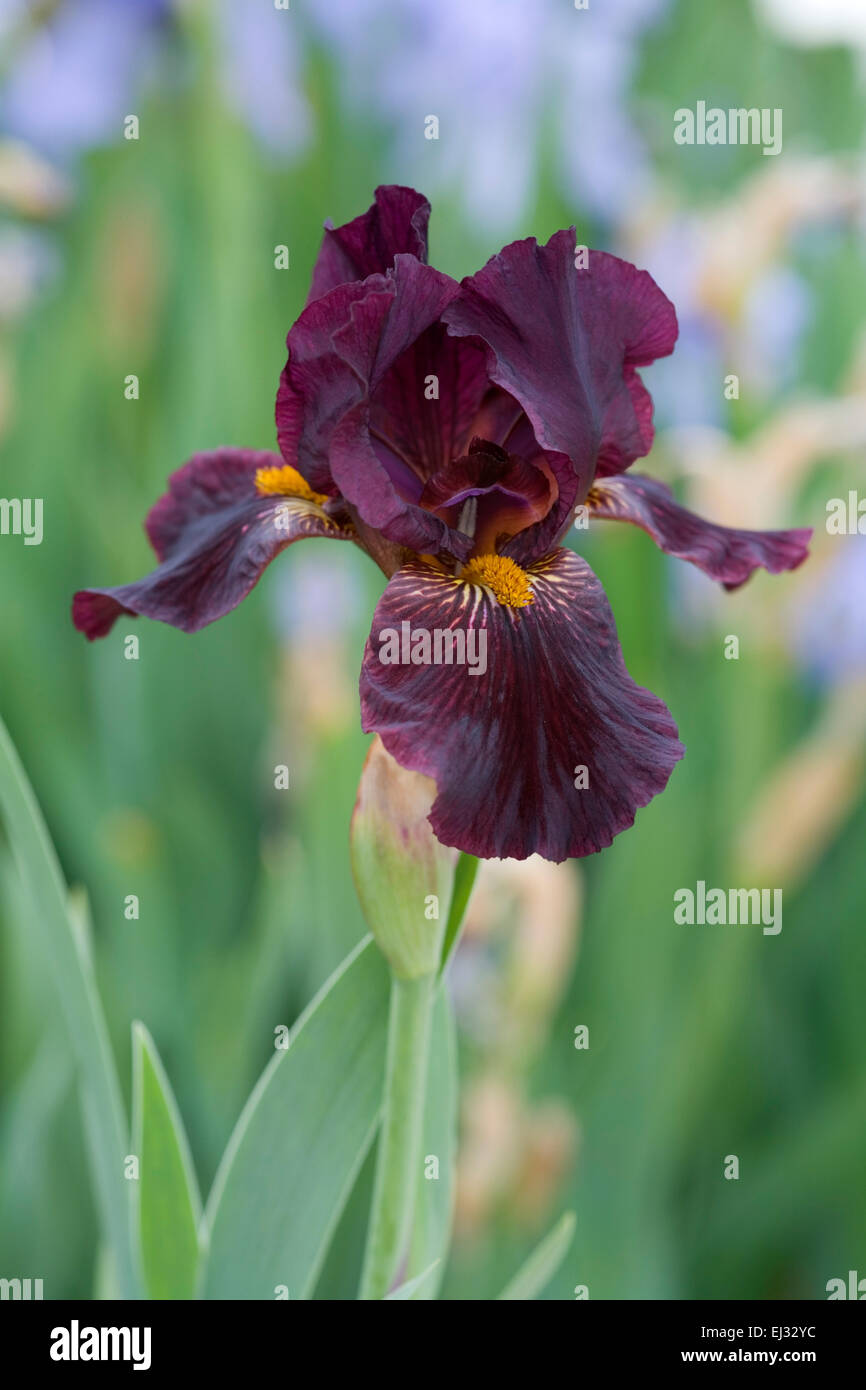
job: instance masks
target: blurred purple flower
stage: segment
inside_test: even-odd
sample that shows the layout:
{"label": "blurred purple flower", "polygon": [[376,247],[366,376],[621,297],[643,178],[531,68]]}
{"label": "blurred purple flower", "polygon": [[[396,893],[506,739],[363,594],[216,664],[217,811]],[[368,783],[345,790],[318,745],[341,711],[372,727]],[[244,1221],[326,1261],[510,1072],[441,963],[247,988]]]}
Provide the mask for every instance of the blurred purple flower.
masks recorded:
{"label": "blurred purple flower", "polygon": [[802,591],[789,612],[786,626],[792,652],[803,670],[819,685],[835,685],[847,679],[866,674],[866,627],[862,618],[866,608],[866,536],[853,535],[840,542],[838,551],[824,568],[816,572],[815,581],[804,595]]}
{"label": "blurred purple flower", "polygon": [[310,115],[299,75],[299,47],[291,17],[268,3],[250,4],[248,0],[222,0],[219,19],[222,42],[223,85],[227,100],[265,149],[277,156],[293,154],[304,148],[310,136]]}
{"label": "blurred purple flower", "polygon": [[55,278],[58,268],[58,254],[42,231],[11,225],[0,225],[0,324],[14,320],[25,312],[36,295]]}
{"label": "blurred purple flower", "polygon": [[680,351],[671,358],[656,362],[647,372],[647,380],[656,402],[656,420],[663,427],[680,427],[697,425],[722,426],[724,418],[722,387],[724,372],[721,326],[700,304],[697,290],[701,271],[699,226],[692,216],[676,216],[654,241],[642,248],[642,261],[657,282],[665,285],[677,306],[680,329]]}
{"label": "blurred purple flower", "polygon": [[731,325],[705,304],[707,233],[701,218],[695,214],[675,216],[655,239],[642,248],[641,261],[657,281],[665,285],[678,307],[681,353],[653,365],[647,379],[656,400],[658,424],[675,427],[701,425],[723,428],[728,408],[723,393],[725,374],[732,371],[748,378],[752,390],[771,392],[785,387],[796,379],[801,339],[810,319],[812,304],[808,286],[800,275],[787,266],[772,266],[761,273],[748,288],[733,354],[730,349]]}
{"label": "blurred purple flower", "polygon": [[667,8],[670,0],[624,0],[579,11],[560,0],[537,0],[531,7],[514,0],[442,0],[436,6],[417,0],[383,6],[380,0],[336,0],[309,15],[341,67],[342,89],[348,106],[391,125],[395,145],[388,168],[399,177],[415,179],[424,148],[423,119],[432,113],[440,119],[441,136],[432,146],[426,177],[439,188],[459,188],[468,218],[484,227],[501,228],[514,224],[534,192],[539,140],[548,114],[556,121],[554,163],[565,193],[593,213],[614,220],[639,191],[648,169],[643,144],[629,116],[627,101],[640,36]]}
{"label": "blurred purple flower", "polygon": [[[68,161],[88,149],[120,140],[124,115],[135,113],[135,105],[150,81],[159,77],[157,58],[160,39],[170,31],[178,0],[63,0],[42,24],[27,19],[34,6],[26,0],[0,0],[0,36],[13,47],[7,78],[0,88],[0,117],[4,130],[56,159]],[[277,154],[293,153],[307,142],[310,118],[298,78],[296,31],[289,16],[270,5],[219,0],[215,15],[220,73],[227,101],[266,149]]]}
{"label": "blurred purple flower", "polygon": [[780,266],[767,270],[752,287],[745,306],[744,319],[744,344],[747,350],[749,376],[755,385],[766,391],[787,387],[797,378],[800,343],[811,318],[812,296],[805,280],[791,268]]}
{"label": "blurred purple flower", "polygon": [[584,202],[592,213],[614,222],[644,194],[650,177],[646,148],[628,108],[641,35],[659,21],[668,7],[669,0],[619,0],[614,4],[603,4],[572,15],[565,14],[570,32],[561,52],[564,88],[559,124],[559,162],[566,190]]}
{"label": "blurred purple flower", "polygon": [[329,548],[328,554],[310,553],[296,555],[293,565],[281,568],[278,580],[272,591],[274,623],[281,637],[307,645],[317,637],[344,638],[359,621],[364,609],[363,598],[366,578],[360,553],[349,548],[346,554]]}
{"label": "blurred purple flower", "polygon": [[169,15],[169,0],[68,0],[57,7],[46,23],[27,28],[27,16],[36,7],[21,0],[0,0],[0,29],[6,42],[20,43],[0,93],[0,115],[5,133],[18,137],[54,158],[68,159],[86,149],[120,138],[122,118],[127,114],[152,57],[161,22]]}

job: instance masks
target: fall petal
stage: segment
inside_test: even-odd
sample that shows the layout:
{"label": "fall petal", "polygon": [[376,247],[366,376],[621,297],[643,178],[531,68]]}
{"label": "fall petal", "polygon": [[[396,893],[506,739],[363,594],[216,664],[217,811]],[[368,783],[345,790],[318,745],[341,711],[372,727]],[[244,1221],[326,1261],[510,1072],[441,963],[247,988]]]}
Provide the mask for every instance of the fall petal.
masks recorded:
{"label": "fall petal", "polygon": [[107,635],[120,614],[140,615],[163,621],[187,632],[194,632],[236,607],[255,585],[266,567],[280,551],[295,540],[314,535],[348,540],[352,535],[313,501],[287,495],[258,495],[255,476],[260,469],[282,467],[283,460],[272,453],[235,449],[225,449],[197,455],[170,477],[169,490],[152,508],[144,524],[161,564],[142,580],[114,588],[82,590],[73,597],[73,624],[91,640]]}
{"label": "fall petal", "polygon": [[[633,822],[636,811],[664,788],[674,765],[684,753],[665,703],[632,681],[624,664],[611,611],[603,589],[582,558],[561,549],[528,568],[533,601],[523,607],[506,607],[483,585],[458,579],[423,561],[411,561],[392,578],[376,610],[361,670],[362,727],[379,733],[386,748],[401,765],[436,779],[438,793],[429,818],[441,842],[479,856],[524,858],[535,852],[556,861],[597,852]],[[428,632],[435,658],[435,632],[463,632],[467,654],[476,664],[412,663],[413,633]],[[392,662],[394,633],[402,659]]]}

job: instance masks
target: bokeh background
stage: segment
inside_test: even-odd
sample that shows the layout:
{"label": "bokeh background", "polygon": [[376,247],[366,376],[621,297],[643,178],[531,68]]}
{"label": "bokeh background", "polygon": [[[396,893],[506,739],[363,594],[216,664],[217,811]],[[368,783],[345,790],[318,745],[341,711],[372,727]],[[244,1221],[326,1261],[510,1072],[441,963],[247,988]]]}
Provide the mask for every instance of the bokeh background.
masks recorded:
{"label": "bokeh background", "polygon": [[[44,498],[43,545],[0,536],[0,708],[33,781],[68,878],[89,894],[99,981],[122,1074],[128,1073],[130,1020],[150,1027],[179,1098],[204,1190],[280,1022],[289,1023],[363,931],[348,868],[347,827],[366,742],[359,730],[356,673],[381,575],[350,547],[295,546],[233,615],[191,639],[160,624],[134,624],[89,647],[68,621],[73,589],[137,578],[152,562],[141,523],[169,473],[195,451],[225,444],[274,447],[273,406],[287,328],[302,307],[324,217],[340,222],[367,208],[377,182],[409,182],[432,197],[431,259],[455,277],[472,272],[507,240],[576,223],[578,239],[646,265],[678,306],[682,331],[675,357],[647,372],[659,432],[650,467],[697,510],[745,526],[815,525],[814,558],[793,576],[759,576],[731,597],[626,526],[574,535],[609,590],[630,672],[669,703],[689,751],[667,789],[603,855],[574,865],[490,863],[483,870],[451,981],[459,1019],[462,1102],[456,1241],[445,1297],[489,1298],[565,1206],[578,1212],[577,1239],[548,1296],[568,1299],[584,1283],[593,1298],[825,1298],[826,1280],[866,1266],[866,1036],[864,1032],[866,536],[828,536],[826,501],[866,487],[866,198],[863,181],[866,13],[860,0],[593,0],[584,12],[564,0],[294,0],[288,13],[270,1],[0,0],[0,496]],[[46,1297],[93,1295],[98,1238],[68,1050],[51,981],[0,829],[0,1273],[44,1277]],[[672,113],[701,99],[709,105],[783,108],[784,148],[676,146]],[[696,883],[784,889],[784,928],[676,926],[672,892]],[[353,1297],[371,1175],[364,1172],[322,1277],[319,1297]],[[273,791],[274,764],[292,768],[290,792]],[[140,661],[122,659],[126,630],[140,637]],[[740,1180],[724,1180],[725,1156],[739,1156]],[[275,270],[275,246],[289,246],[290,269]],[[135,893],[142,916],[125,920],[124,897]],[[127,115],[139,116],[139,139],[123,138]],[[139,376],[139,400],[124,398],[127,375]],[[739,660],[724,659],[727,636],[739,636]],[[439,140],[424,138],[429,114],[439,116]]]}

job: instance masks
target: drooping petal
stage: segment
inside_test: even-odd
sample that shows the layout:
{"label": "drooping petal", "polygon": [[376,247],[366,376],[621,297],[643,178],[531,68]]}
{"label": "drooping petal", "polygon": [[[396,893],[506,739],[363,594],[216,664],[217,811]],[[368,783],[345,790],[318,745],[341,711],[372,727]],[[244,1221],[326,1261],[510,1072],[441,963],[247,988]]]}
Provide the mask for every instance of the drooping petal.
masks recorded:
{"label": "drooping petal", "polygon": [[367,212],[336,229],[327,222],[319,255],[313,272],[309,303],[336,287],[349,282],[363,280],[371,274],[384,273],[391,267],[397,254],[408,253],[427,263],[427,226],[431,210],[429,202],[413,189],[396,185],[377,187],[374,202]]}
{"label": "drooping petal", "polygon": [[619,471],[648,450],[652,441],[651,402],[634,369],[671,352],[678,332],[674,307],[647,273],[607,253],[591,251],[586,268],[576,266],[574,231],[561,231],[542,247],[533,239],[513,243],[491,259],[480,272],[462,282],[460,295],[444,310],[443,319],[456,336],[478,336],[488,346],[488,375],[524,407],[540,447],[568,457],[577,476],[579,497],[586,492],[599,465],[604,472]]}
{"label": "drooping petal", "polygon": [[[632,681],[623,662],[613,617],[603,589],[585,562],[571,551],[560,550],[534,564],[526,573],[532,600],[522,607],[502,604],[484,583],[458,579],[423,561],[412,560],[391,579],[376,610],[362,666],[361,697],[363,728],[380,734],[388,751],[404,766],[436,779],[438,792],[429,818],[440,841],[479,856],[524,858],[535,852],[555,861],[596,852],[633,823],[636,810],[662,791],[683,750],[665,703]],[[425,657],[425,632],[429,643],[430,665],[411,656]],[[520,571],[511,592],[518,603]],[[450,641],[458,645],[447,663]],[[461,639],[466,661],[459,663]]]}
{"label": "drooping petal", "polygon": [[[482,391],[468,358],[484,366],[479,351],[466,346],[461,356],[436,323],[444,307],[458,291],[455,281],[408,255],[398,255],[387,275],[373,275],[360,283],[341,286],[309,305],[288,335],[289,358],[281,378],[276,407],[278,440],[286,463],[297,468],[316,490],[331,496],[338,492],[356,508],[363,521],[397,543],[417,551],[449,550],[464,557],[471,542],[418,505],[430,453],[437,455],[450,447],[452,428],[468,430],[474,397]],[[426,374],[437,369],[441,374],[438,398],[425,398]],[[445,348],[431,357],[426,336],[429,331]],[[461,384],[461,360],[467,380]],[[443,376],[450,389],[441,391]]]}
{"label": "drooping petal", "polygon": [[[350,540],[352,531],[326,513],[313,495],[260,494],[255,484],[258,470],[285,470],[282,459],[272,453],[228,448],[196,455],[169,479],[169,491],[153,506],[144,524],[161,564],[141,581],[113,588],[83,590],[73,596],[73,624],[91,640],[107,635],[120,614],[144,615],[192,633],[230,611],[250,592],[271,560],[291,542],[311,535]],[[304,493],[303,480],[298,479],[298,491]]]}
{"label": "drooping petal", "polygon": [[630,475],[596,481],[588,499],[590,519],[627,521],[639,526],[668,554],[689,561],[729,589],[735,589],[747,581],[756,568],[761,567],[774,574],[795,568],[807,558],[811,529],[772,531],[741,530],[714,524],[679,506],[667,485],[644,475]]}

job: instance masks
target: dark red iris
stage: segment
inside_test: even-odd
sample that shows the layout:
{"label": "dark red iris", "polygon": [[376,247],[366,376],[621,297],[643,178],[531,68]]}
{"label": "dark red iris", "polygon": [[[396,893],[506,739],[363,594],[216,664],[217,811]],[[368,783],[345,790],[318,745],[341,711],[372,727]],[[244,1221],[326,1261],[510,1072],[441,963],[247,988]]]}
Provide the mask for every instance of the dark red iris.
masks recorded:
{"label": "dark red iris", "polygon": [[325,233],[307,306],[288,334],[289,358],[281,377],[275,410],[280,456],[230,448],[196,456],[175,474],[145,523],[160,565],[145,579],[115,588],[82,590],[73,600],[73,621],[90,639],[107,635],[120,613],[143,614],[193,632],[236,607],[280,549],[306,535],[353,541],[369,552],[390,579],[375,612],[361,674],[362,722],[402,765],[435,778],[438,794],[429,818],[440,840],[480,856],[582,856],[606,846],[665,785],[683,750],[665,703],[633,682],[625,667],[608,601],[586,561],[561,543],[580,503],[597,519],[625,520],[641,527],[668,553],[689,560],[731,589],[761,566],[775,573],[797,566],[806,556],[809,531],[747,532],[716,526],[682,509],[663,484],[626,470],[653,445],[652,404],[638,369],[673,350],[677,329],[673,307],[647,273],[601,251],[576,261],[574,231],[559,232],[543,247],[531,239],[512,243],[460,285],[427,264],[428,203],[412,189],[380,188],[369,212]]}

